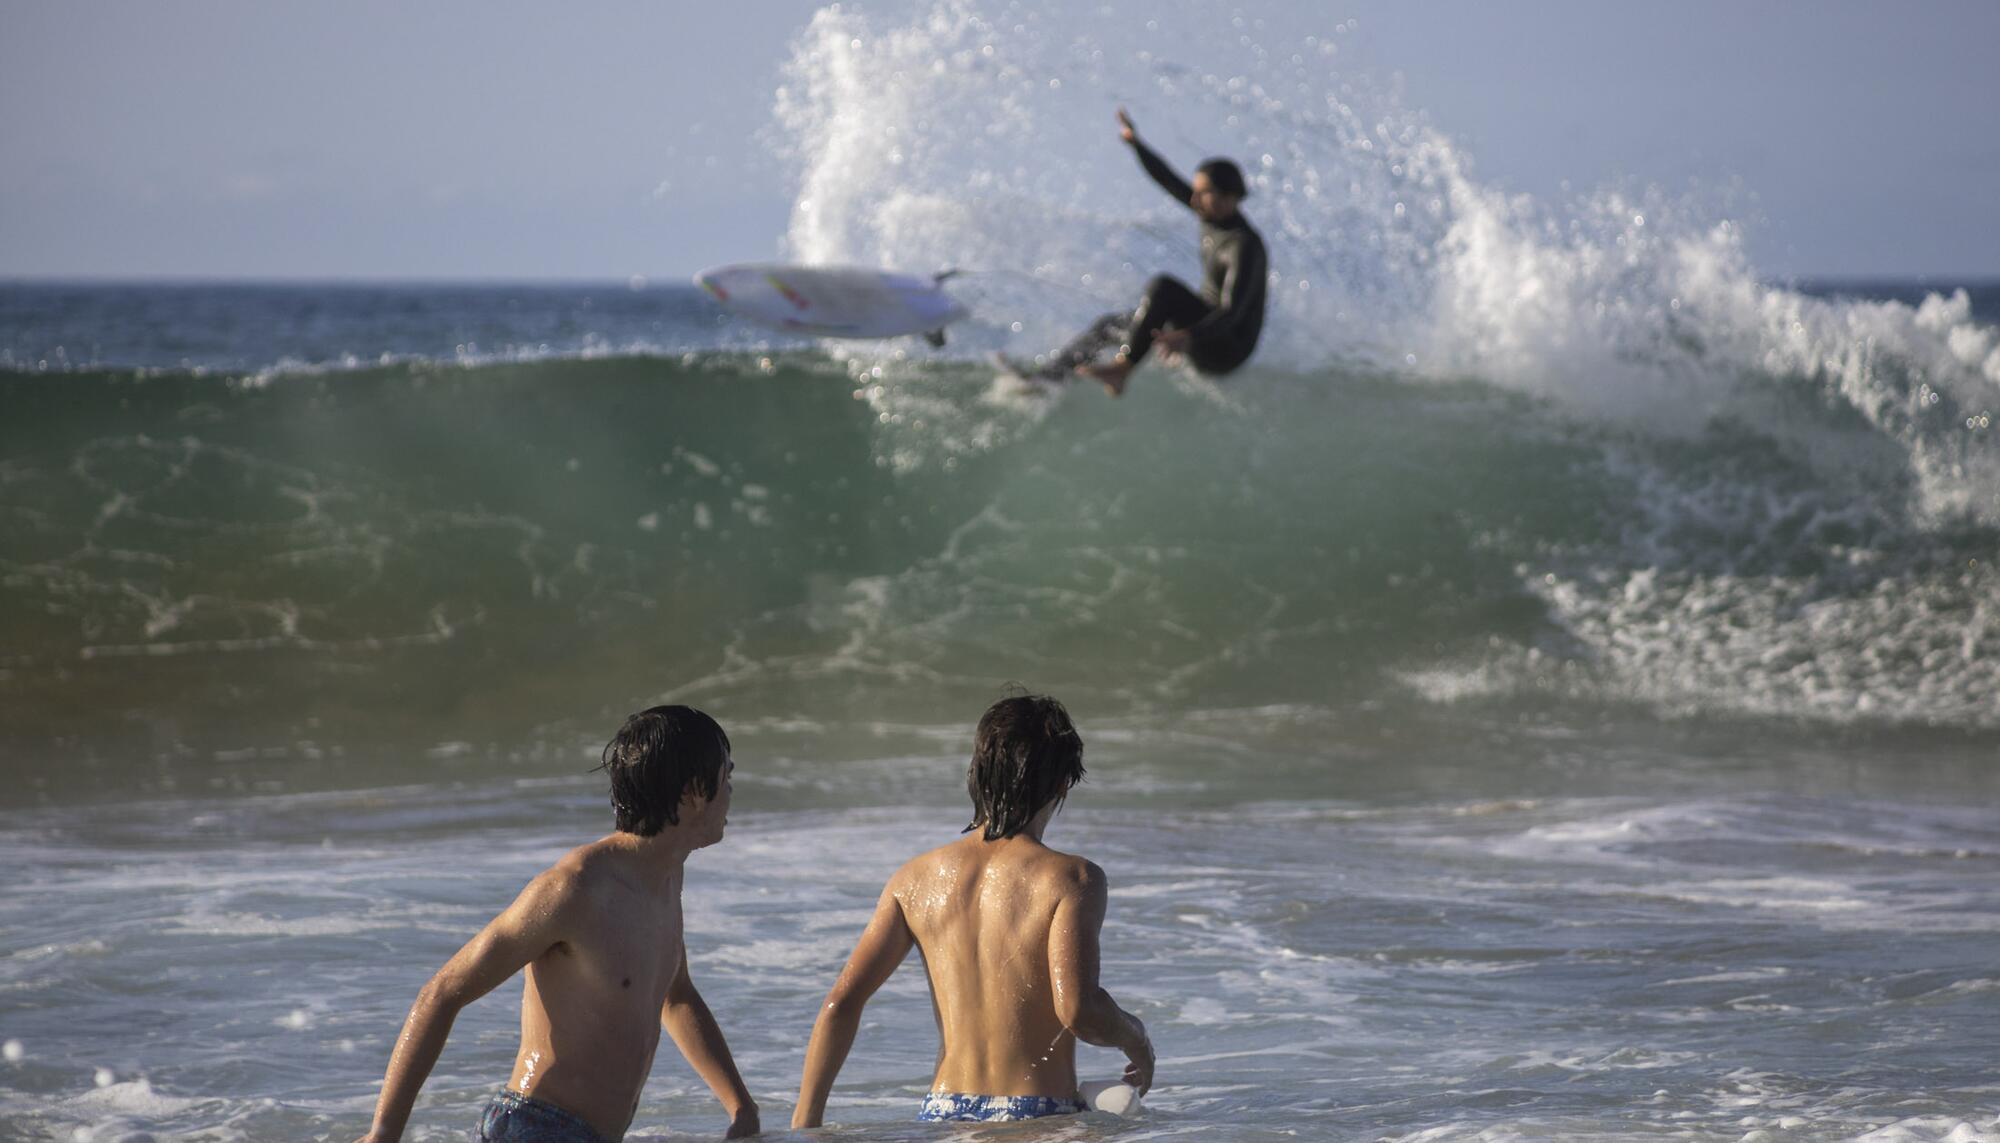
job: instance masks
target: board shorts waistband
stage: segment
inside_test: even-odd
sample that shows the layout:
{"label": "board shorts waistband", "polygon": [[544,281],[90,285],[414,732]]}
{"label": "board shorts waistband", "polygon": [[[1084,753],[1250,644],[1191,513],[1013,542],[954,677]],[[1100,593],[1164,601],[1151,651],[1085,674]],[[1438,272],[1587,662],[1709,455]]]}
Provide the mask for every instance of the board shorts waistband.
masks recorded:
{"label": "board shorts waistband", "polygon": [[580,1116],[549,1102],[509,1091],[501,1091],[494,1096],[485,1109],[475,1140],[479,1143],[606,1143],[602,1136]]}
{"label": "board shorts waistband", "polygon": [[925,1098],[917,1115],[918,1122],[1004,1122],[1080,1113],[1086,1109],[1082,1101],[1044,1096],[1002,1096],[931,1092]]}

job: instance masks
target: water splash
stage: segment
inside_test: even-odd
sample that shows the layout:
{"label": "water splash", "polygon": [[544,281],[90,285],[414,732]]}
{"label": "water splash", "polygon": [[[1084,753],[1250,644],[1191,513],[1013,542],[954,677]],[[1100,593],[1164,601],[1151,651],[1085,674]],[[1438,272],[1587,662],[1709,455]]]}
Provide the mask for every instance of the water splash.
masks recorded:
{"label": "water splash", "polygon": [[1053,3],[941,0],[881,21],[835,4],[819,12],[799,38],[776,107],[776,143],[799,164],[800,186],[787,240],[795,258],[917,269],[971,265],[986,330],[967,341],[1035,353],[1096,313],[1131,304],[1143,280],[1160,269],[1193,276],[1193,225],[1158,198],[1114,139],[1110,110],[1128,103],[1147,136],[1185,169],[1206,152],[1235,156],[1247,170],[1253,196],[1246,209],[1272,246],[1271,315],[1258,365],[1307,374],[1358,361],[1420,379],[1471,376],[1550,399],[1578,414],[1668,432],[1696,432],[1717,417],[1765,417],[1772,387],[1803,381],[1898,444],[1911,474],[1914,512],[2000,522],[2000,458],[1989,427],[2000,398],[2000,335],[1973,319],[1964,293],[1911,305],[1823,300],[1759,281],[1744,251],[1742,226],[1702,196],[1612,187],[1549,204],[1482,184],[1470,157],[1442,128],[1346,61],[1359,25],[1316,14],[1164,3],[1137,29],[1129,17]]}

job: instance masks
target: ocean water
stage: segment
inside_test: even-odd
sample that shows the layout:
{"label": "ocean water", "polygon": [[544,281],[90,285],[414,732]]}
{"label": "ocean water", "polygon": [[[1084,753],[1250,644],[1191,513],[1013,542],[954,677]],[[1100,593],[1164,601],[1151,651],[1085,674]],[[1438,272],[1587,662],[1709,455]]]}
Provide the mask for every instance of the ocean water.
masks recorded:
{"label": "ocean water", "polygon": [[[1349,25],[1165,3],[1137,49],[1114,16],[1052,3],[826,10],[800,33],[769,135],[799,176],[787,257],[969,272],[952,285],[976,312],[947,346],[791,341],[732,323],[689,285],[8,284],[0,287],[0,769],[0,1139],[349,1139],[362,1132],[400,1018],[427,975],[549,861],[610,825],[595,754],[626,712],[663,700],[699,704],[730,730],[739,767],[730,836],[690,865],[690,957],[773,1134],[787,1121],[813,1013],[890,870],[964,824],[963,768],[978,713],[1016,682],[1064,698],[1083,730],[1089,773],[1048,836],[1108,870],[1105,984],[1148,1024],[1162,1058],[1146,1114],[970,1134],[1021,1139],[2000,1140],[2000,452],[2000,290],[1989,282],[1772,283],[1759,275],[1726,202],[1620,187],[1537,203],[1484,184],[1448,132],[1344,64]],[[1038,352],[1163,269],[1194,273],[1193,227],[1122,165],[1095,172],[1117,100],[1182,165],[1208,150],[1244,156],[1276,274],[1268,341],[1248,370],[1219,384],[1151,369],[1121,402],[1082,387],[1039,401],[996,387],[985,351]],[[936,1048],[921,972],[911,963],[876,1001],[832,1101],[830,1138],[956,1139],[910,1123]],[[460,1138],[511,1064],[519,988],[508,985],[461,1017],[409,1137]],[[703,1137],[722,1121],[700,1081],[668,1050],[656,1065],[633,1136]],[[1115,1075],[1116,1054],[1084,1049],[1084,1078]]]}

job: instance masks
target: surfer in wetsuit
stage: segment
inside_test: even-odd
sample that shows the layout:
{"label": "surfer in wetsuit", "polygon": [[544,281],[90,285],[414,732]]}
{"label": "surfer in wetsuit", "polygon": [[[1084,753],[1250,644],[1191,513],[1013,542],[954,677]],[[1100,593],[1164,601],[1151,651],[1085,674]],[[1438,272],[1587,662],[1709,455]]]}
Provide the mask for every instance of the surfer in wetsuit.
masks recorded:
{"label": "surfer in wetsuit", "polygon": [[[1188,206],[1201,218],[1202,288],[1199,294],[1171,275],[1154,276],[1135,312],[1108,314],[1050,358],[1039,375],[1054,379],[1069,371],[1101,381],[1113,396],[1121,396],[1133,371],[1155,344],[1165,353],[1183,355],[1204,376],[1229,374],[1246,362],[1255,349],[1263,321],[1268,264],[1264,242],[1237,209],[1248,192],[1240,169],[1228,159],[1207,159],[1197,169],[1192,183],[1186,182],[1138,137],[1131,119],[1122,108],[1117,112],[1121,138],[1133,148],[1144,170],[1174,199]],[[1110,362],[1097,362],[1098,354],[1115,345],[1118,351]]]}

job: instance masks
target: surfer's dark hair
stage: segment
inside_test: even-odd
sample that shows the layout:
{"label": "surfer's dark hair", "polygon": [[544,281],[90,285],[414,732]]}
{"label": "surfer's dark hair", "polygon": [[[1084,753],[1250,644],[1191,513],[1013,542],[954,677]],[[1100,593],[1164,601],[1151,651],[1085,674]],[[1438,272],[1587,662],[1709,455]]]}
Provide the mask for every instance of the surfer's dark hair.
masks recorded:
{"label": "surfer's dark hair", "polygon": [[978,725],[967,781],[975,816],[964,832],[982,828],[985,840],[1009,839],[1022,831],[1046,805],[1061,802],[1069,790],[1084,777],[1083,744],[1064,706],[1052,697],[1024,694],[997,701],[985,712]]}
{"label": "surfer's dark hair", "polygon": [[685,705],[657,706],[631,715],[604,749],[600,768],[608,773],[616,830],[644,837],[656,836],[665,825],[678,824],[679,805],[689,792],[713,799],[732,748],[723,729],[709,715]]}
{"label": "surfer's dark hair", "polygon": [[1227,158],[1211,158],[1204,161],[1196,168],[1198,173],[1207,175],[1214,190],[1241,198],[1249,195],[1243,174],[1237,164]]}

